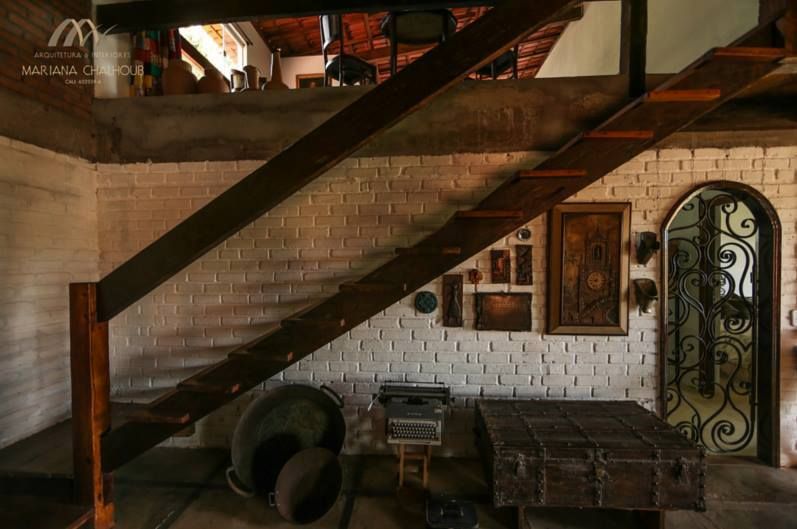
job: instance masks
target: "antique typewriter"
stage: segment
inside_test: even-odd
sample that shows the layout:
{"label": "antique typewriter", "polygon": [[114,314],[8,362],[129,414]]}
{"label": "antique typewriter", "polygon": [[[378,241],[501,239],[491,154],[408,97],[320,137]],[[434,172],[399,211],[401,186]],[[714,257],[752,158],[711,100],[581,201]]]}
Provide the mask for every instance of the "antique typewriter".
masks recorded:
{"label": "antique typewriter", "polygon": [[387,443],[394,444],[441,445],[442,441],[444,422],[444,410],[450,399],[449,387],[437,386],[383,385],[375,399],[379,401],[385,409]]}

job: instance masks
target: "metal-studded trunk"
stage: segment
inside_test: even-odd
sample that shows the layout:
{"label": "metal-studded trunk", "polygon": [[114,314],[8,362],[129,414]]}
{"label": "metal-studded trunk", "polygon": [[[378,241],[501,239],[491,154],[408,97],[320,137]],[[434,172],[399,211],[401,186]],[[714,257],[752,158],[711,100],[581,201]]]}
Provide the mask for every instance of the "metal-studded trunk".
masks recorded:
{"label": "metal-studded trunk", "polygon": [[477,443],[483,459],[495,506],[540,506],[670,510],[674,509],[705,510],[705,479],[706,465],[704,451],[689,441],[672,427],[634,402],[514,401],[479,401],[477,405]]}

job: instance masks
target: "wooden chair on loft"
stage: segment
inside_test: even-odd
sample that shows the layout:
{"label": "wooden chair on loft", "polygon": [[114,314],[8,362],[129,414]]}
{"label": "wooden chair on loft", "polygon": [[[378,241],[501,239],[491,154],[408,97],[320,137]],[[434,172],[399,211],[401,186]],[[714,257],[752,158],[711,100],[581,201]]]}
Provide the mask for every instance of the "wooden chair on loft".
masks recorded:
{"label": "wooden chair on loft", "polygon": [[518,63],[519,49],[517,46],[513,49],[509,50],[498,57],[489,64],[484,66],[476,71],[476,76],[479,80],[488,79],[496,80],[500,76],[511,70],[511,79],[518,79]]}
{"label": "wooden chair on loft", "polygon": [[446,9],[433,10],[390,12],[383,20],[381,24],[381,30],[383,34],[390,42],[390,62],[391,76],[397,74],[398,48],[400,44],[415,45],[426,45],[442,43],[457,30],[457,19],[450,10]]}
{"label": "wooden chair on loft", "polygon": [[[331,86],[331,79],[338,81],[341,86],[346,85],[368,84],[377,82],[377,67],[354,55],[346,54],[344,50],[345,36],[343,29],[343,17],[339,15],[323,15],[319,17],[324,67],[324,86]],[[340,48],[337,56],[329,61],[329,49],[335,42],[339,42]]]}

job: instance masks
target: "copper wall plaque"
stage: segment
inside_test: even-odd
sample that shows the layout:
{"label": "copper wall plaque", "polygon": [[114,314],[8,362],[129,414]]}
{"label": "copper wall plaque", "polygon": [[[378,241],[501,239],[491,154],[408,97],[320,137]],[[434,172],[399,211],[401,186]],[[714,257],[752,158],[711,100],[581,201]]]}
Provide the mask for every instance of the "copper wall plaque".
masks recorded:
{"label": "copper wall plaque", "polygon": [[532,245],[516,245],[516,280],[518,285],[533,285],[532,264]]}
{"label": "copper wall plaque", "polygon": [[491,258],[491,283],[511,283],[511,269],[510,252],[507,248],[506,250],[491,250],[490,254]]}
{"label": "copper wall plaque", "polygon": [[443,325],[447,327],[463,327],[463,275],[443,275]]}
{"label": "copper wall plaque", "polygon": [[525,331],[531,331],[531,294],[527,293],[477,293],[475,297],[476,321],[476,330]]}

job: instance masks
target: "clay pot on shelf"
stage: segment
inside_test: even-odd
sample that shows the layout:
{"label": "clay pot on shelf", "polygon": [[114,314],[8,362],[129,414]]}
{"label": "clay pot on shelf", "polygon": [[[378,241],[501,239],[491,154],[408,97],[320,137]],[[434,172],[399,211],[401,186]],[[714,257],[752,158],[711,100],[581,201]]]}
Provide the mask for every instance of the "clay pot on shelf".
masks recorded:
{"label": "clay pot on shelf", "polygon": [[289,87],[282,81],[281,60],[281,50],[277,49],[272,53],[271,70],[271,76],[265,90],[285,90]]}
{"label": "clay pot on shelf", "polygon": [[243,71],[231,69],[232,92],[236,93],[244,91],[247,87],[247,80],[246,75]]}
{"label": "clay pot on shelf", "polygon": [[260,90],[260,73],[259,69],[255,66],[251,65],[244,66],[244,71],[246,75],[247,83],[247,91]]}
{"label": "clay pot on shelf", "polygon": [[197,82],[197,89],[198,93],[204,93],[221,94],[230,92],[230,87],[226,78],[218,71],[214,69],[206,69],[204,77]]}
{"label": "clay pot on shelf", "polygon": [[196,93],[197,89],[197,81],[188,62],[180,60],[172,59],[165,70],[163,72],[162,79],[163,95],[179,95]]}
{"label": "clay pot on shelf", "polygon": [[268,82],[268,79],[265,77],[260,77],[259,82],[260,80],[260,90],[266,90],[266,86]]}

